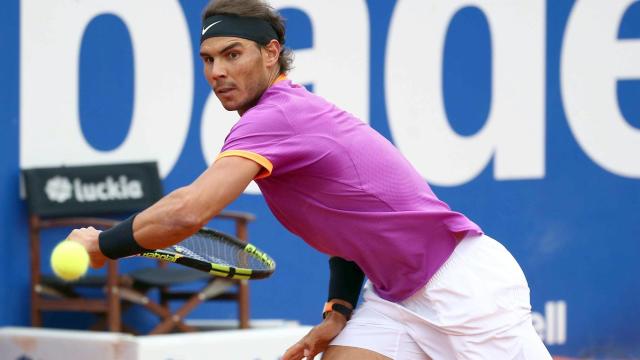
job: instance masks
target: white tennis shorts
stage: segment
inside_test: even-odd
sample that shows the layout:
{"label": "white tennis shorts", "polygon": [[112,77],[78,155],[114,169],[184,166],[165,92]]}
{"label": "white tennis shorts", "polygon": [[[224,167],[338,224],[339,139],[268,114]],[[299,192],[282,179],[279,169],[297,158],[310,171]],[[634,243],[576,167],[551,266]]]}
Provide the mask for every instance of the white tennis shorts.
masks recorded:
{"label": "white tennis shorts", "polygon": [[485,235],[468,237],[461,241],[450,257],[427,284],[413,296],[400,303],[391,302],[378,297],[369,282],[365,285],[364,300],[342,332],[332,341],[331,345],[351,346],[371,350],[395,360],[417,360],[480,359],[503,360],[519,359],[544,360],[552,358],[531,324],[529,289],[523,272],[511,254],[500,243]]}

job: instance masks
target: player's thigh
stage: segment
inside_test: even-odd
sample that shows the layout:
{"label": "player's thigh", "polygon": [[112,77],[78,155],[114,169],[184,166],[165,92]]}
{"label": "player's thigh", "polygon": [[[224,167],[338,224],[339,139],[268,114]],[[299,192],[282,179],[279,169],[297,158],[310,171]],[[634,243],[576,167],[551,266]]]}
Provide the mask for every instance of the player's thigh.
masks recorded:
{"label": "player's thigh", "polygon": [[355,355],[350,351],[359,351],[363,354],[375,354],[379,357],[361,357],[365,359],[423,360],[430,359],[417,344],[415,339],[408,333],[406,321],[408,318],[406,309],[398,305],[379,298],[368,285],[365,286],[364,303],[356,309],[353,316],[346,326],[330,345],[336,348],[332,351],[341,356],[334,359],[361,359],[356,356],[348,356],[342,357],[343,352],[349,351],[348,355]]}
{"label": "player's thigh", "polygon": [[355,347],[341,346],[329,346],[327,350],[323,354],[322,360],[351,360],[355,359],[370,360],[389,360],[392,359],[376,352],[369,350]]}

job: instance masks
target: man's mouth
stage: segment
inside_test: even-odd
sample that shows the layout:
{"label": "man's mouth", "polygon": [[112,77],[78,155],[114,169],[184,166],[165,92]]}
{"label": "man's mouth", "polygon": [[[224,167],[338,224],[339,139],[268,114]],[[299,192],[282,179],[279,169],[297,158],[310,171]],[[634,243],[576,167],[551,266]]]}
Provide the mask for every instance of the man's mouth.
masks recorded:
{"label": "man's mouth", "polygon": [[225,86],[221,87],[216,87],[215,90],[216,94],[221,95],[227,94],[228,93],[234,90],[235,88],[231,86]]}

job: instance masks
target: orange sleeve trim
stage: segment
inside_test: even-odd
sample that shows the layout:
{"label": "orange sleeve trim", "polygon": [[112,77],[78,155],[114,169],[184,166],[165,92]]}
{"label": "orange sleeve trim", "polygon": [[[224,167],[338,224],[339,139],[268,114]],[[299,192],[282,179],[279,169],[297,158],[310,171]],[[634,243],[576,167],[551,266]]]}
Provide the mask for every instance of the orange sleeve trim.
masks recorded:
{"label": "orange sleeve trim", "polygon": [[219,154],[216,159],[217,160],[224,157],[237,156],[245,158],[253,161],[260,165],[263,169],[257,174],[254,180],[265,178],[271,175],[273,168],[273,164],[267,159],[261,155],[253,152],[242,150],[228,150]]}

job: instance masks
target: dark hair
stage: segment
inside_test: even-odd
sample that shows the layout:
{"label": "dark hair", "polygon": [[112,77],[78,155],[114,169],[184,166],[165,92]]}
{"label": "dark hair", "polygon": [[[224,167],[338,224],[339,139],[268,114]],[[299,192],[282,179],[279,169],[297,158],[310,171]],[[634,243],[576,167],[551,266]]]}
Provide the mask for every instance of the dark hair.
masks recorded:
{"label": "dark hair", "polygon": [[276,32],[278,41],[282,45],[279,57],[280,73],[285,74],[292,69],[293,59],[293,53],[289,48],[285,47],[285,31],[284,20],[280,14],[271,6],[262,0],[211,0],[203,11],[202,20],[215,15],[234,15],[244,17],[252,17],[259,18],[268,22]]}

